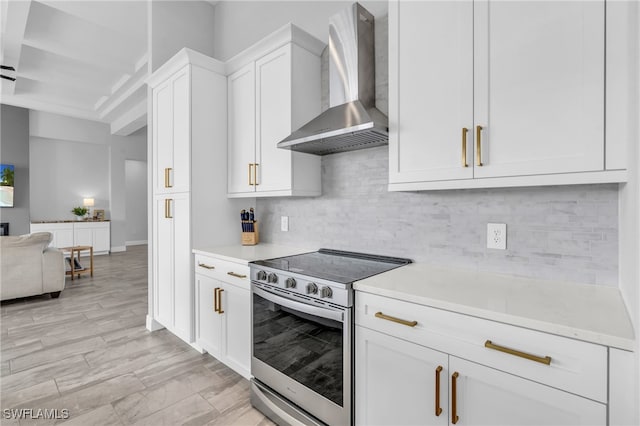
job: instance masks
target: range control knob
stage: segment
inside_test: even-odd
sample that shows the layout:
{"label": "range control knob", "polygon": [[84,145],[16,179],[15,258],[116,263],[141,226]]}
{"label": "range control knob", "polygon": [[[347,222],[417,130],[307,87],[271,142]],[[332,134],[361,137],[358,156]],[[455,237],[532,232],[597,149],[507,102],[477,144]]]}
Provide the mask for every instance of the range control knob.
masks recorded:
{"label": "range control knob", "polygon": [[296,286],[296,281],[294,278],[290,277],[286,279],[285,284],[285,288],[295,288]]}
{"label": "range control knob", "polygon": [[333,293],[331,288],[326,286],[324,287],[322,287],[320,291],[320,297],[323,298],[331,298]]}
{"label": "range control knob", "polygon": [[316,284],[314,283],[308,283],[306,287],[306,293],[309,294],[315,294],[318,292],[318,288]]}
{"label": "range control knob", "polygon": [[267,278],[267,274],[265,271],[261,270],[262,271],[258,271],[256,275],[256,279],[260,281],[265,281]]}
{"label": "range control knob", "polygon": [[267,278],[267,282],[270,283],[277,283],[278,281],[278,276],[274,273],[269,273]]}

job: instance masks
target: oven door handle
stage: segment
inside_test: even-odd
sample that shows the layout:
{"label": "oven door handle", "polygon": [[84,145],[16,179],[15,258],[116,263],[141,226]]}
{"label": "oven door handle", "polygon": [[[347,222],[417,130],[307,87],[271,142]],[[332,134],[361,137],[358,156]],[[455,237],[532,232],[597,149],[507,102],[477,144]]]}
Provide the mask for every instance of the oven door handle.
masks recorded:
{"label": "oven door handle", "polygon": [[253,286],[253,293],[267,300],[285,307],[298,311],[323,318],[334,320],[340,322],[344,322],[344,313],[340,311],[317,307],[282,297]]}

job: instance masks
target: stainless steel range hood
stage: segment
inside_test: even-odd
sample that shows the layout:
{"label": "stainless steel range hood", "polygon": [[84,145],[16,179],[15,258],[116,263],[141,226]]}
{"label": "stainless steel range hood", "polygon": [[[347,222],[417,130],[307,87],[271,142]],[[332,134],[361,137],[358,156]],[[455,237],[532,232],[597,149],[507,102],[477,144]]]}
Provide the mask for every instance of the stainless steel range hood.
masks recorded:
{"label": "stainless steel range hood", "polygon": [[330,108],[277,144],[279,148],[320,155],[349,151],[384,145],[388,143],[388,118],[375,107],[374,25],[374,17],[359,4],[355,4],[330,19],[329,62]]}

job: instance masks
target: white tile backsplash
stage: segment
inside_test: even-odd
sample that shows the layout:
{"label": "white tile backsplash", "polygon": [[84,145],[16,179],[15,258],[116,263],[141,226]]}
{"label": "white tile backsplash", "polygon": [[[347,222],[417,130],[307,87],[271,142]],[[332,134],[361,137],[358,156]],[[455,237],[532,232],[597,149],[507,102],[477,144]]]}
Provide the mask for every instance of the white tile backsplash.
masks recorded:
{"label": "white tile backsplash", "polygon": [[[412,192],[388,192],[388,147],[370,149],[324,156],[322,160],[323,196],[315,198],[266,198],[257,200],[257,211],[261,221],[261,240],[270,243],[332,248],[406,257],[418,261],[530,277],[600,285],[617,286],[618,272],[618,184]],[[507,251],[486,249],[486,226],[488,222],[507,223]],[[289,232],[280,232],[281,215],[289,216]]]}

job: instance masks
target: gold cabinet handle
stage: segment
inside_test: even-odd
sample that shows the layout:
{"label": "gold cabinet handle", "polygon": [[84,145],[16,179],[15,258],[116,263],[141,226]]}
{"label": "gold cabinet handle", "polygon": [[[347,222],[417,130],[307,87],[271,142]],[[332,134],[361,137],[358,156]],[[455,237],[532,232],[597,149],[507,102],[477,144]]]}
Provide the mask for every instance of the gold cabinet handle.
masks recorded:
{"label": "gold cabinet handle", "polygon": [[224,312],[222,309],[222,292],[225,290],[221,288],[218,288],[218,311],[216,311],[220,314],[223,314]]}
{"label": "gold cabinet handle", "polygon": [[214,312],[218,312],[218,292],[218,288],[215,288],[213,292],[213,308]]}
{"label": "gold cabinet handle", "polygon": [[253,186],[252,177],[252,168],[253,164],[251,163],[249,163],[248,166],[248,178],[249,186]]}
{"label": "gold cabinet handle", "polygon": [[467,138],[468,128],[464,127],[462,129],[462,142],[461,159],[462,167],[468,167],[467,160]]}
{"label": "gold cabinet handle", "polygon": [[165,168],[165,188],[172,188],[172,186],[170,183],[170,173],[172,170],[172,168]]}
{"label": "gold cabinet handle", "polygon": [[171,214],[171,205],[172,199],[165,199],[165,218],[167,218],[169,219],[173,218]]}
{"label": "gold cabinet handle", "polygon": [[443,367],[442,366],[438,366],[435,371],[435,415],[438,416],[442,413],[442,409],[440,406],[440,374],[443,369]]}
{"label": "gold cabinet handle", "polygon": [[452,412],[451,423],[454,424],[458,423],[459,417],[457,414],[457,380],[459,376],[459,372],[453,372],[451,381],[452,385],[452,399],[451,406]]}
{"label": "gold cabinet handle", "polygon": [[386,315],[381,312],[376,312],[375,317],[386,320],[394,322],[411,327],[415,327],[418,324],[417,321],[409,321]]}
{"label": "gold cabinet handle", "polygon": [[211,270],[215,269],[215,266],[208,265],[200,262],[198,264],[199,268],[200,267]]}
{"label": "gold cabinet handle", "polygon": [[481,151],[481,135],[483,127],[479,125],[477,126],[476,127],[476,165],[479,166],[483,166],[482,162]]}
{"label": "gold cabinet handle", "polygon": [[547,365],[550,365],[552,357],[548,356],[542,357],[516,350],[499,345],[493,344],[491,340],[487,340],[484,345],[487,348],[499,351],[505,353],[520,357],[533,361]]}
{"label": "gold cabinet handle", "polygon": [[238,274],[234,272],[228,272],[227,274],[234,277],[244,279],[242,278],[246,278],[247,276],[242,274]]}
{"label": "gold cabinet handle", "polygon": [[254,186],[258,186],[260,184],[257,181],[257,169],[259,165],[258,163],[254,163]]}

